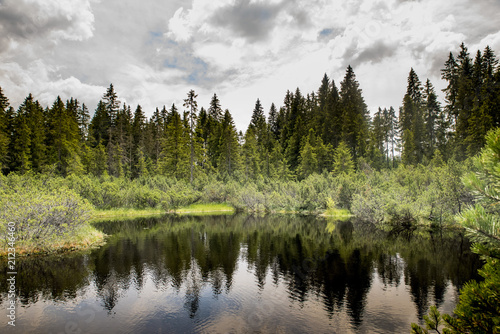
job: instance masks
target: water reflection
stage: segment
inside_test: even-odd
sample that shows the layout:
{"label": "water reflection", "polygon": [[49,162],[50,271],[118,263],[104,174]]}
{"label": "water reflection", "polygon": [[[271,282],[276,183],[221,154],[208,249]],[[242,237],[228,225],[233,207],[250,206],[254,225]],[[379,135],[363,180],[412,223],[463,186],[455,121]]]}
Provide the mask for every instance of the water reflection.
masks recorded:
{"label": "water reflection", "polygon": [[[408,316],[402,320],[371,304],[405,294],[399,287],[407,289],[411,297],[393,306],[402,310],[414,310],[416,318],[421,319],[431,304],[454,306],[448,297],[451,287],[454,296],[462,285],[474,275],[480,263],[469,251],[469,244],[460,233],[450,232],[432,233],[414,230],[384,232],[370,225],[352,222],[333,222],[313,217],[279,216],[257,217],[242,215],[228,216],[178,217],[171,216],[120,222],[104,222],[95,225],[110,236],[106,245],[89,253],[19,260],[17,289],[20,303],[25,306],[22,332],[49,330],[65,325],[41,320],[37,328],[26,325],[31,309],[37,309],[42,301],[55,305],[91,303],[97,319],[81,325],[84,332],[100,332],[107,326],[113,333],[126,324],[120,331],[131,332],[192,331],[247,330],[249,326],[262,331],[332,331],[375,332],[379,326],[381,331],[408,330]],[[6,291],[6,263],[1,262],[0,291]],[[5,306],[6,294],[0,293],[0,301]],[[380,325],[382,317],[393,320]],[[147,298],[149,302],[142,306],[141,297]],[[67,315],[74,311],[70,309],[60,313]]]}

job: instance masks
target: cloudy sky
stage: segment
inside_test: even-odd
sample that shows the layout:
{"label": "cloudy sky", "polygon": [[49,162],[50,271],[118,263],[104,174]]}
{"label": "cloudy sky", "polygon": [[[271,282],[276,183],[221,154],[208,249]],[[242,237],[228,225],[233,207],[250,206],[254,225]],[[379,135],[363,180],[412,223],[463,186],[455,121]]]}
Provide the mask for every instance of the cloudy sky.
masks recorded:
{"label": "cloudy sky", "polygon": [[324,72],[339,85],[349,64],[353,67],[371,112],[382,106],[400,106],[405,91],[408,72],[412,66],[423,82],[428,77],[439,90],[444,87],[439,73],[450,51],[456,52],[461,42],[465,42],[472,54],[488,45],[500,56],[500,0],[494,0],[380,0],[312,0],[308,1],[288,0],[64,0],[0,0],[0,85],[14,107],[18,106],[30,92],[44,105],[51,105],[58,94],[63,98],[76,97],[93,111],[109,84],[113,83],[121,101],[133,106],[140,104],[149,116],[155,108],[175,103],[180,107],[190,88],[197,92],[199,106],[207,107],[212,94],[217,93],[223,108],[231,111],[239,129],[246,130],[256,99],[260,98],[267,114],[271,102],[281,105],[286,91],[299,87],[304,94],[318,90]]}

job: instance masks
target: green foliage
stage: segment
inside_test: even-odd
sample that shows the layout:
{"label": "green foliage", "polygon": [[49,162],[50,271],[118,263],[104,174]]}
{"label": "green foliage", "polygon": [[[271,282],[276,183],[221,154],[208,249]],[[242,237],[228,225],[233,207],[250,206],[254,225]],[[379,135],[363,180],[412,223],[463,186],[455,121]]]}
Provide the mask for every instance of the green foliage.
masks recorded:
{"label": "green foliage", "polygon": [[410,324],[412,329],[411,333],[429,333],[429,329],[439,333],[461,334],[466,333],[500,333],[500,263],[496,260],[491,260],[479,271],[480,275],[485,279],[481,282],[473,281],[466,283],[460,292],[460,299],[458,304],[454,311],[454,317],[447,314],[441,315],[435,306],[431,306],[429,315],[423,317],[426,324],[426,330],[414,323]]}
{"label": "green foliage", "polygon": [[[474,243],[473,250],[482,255],[487,262],[478,273],[485,279],[481,282],[471,281],[462,288],[459,302],[454,312],[454,317],[447,315],[442,316],[433,308],[429,317],[425,319],[427,328],[439,332],[437,327],[441,318],[447,327],[442,332],[449,333],[500,333],[500,233],[499,222],[500,164],[500,128],[489,132],[486,138],[486,147],[473,159],[477,172],[467,174],[463,179],[465,185],[473,191],[478,201],[475,206],[471,206],[457,217],[459,222],[466,227],[469,237]],[[412,324],[412,333],[428,332],[415,324]],[[428,322],[430,318],[435,319],[434,322]]]}
{"label": "green foliage", "polygon": [[347,174],[354,171],[354,164],[350,148],[348,147],[346,143],[342,141],[334,151],[334,158],[332,174],[336,175],[344,173]]}
{"label": "green foliage", "polygon": [[468,174],[463,180],[466,186],[472,190],[479,202],[476,206],[468,208],[459,218],[461,222],[467,229],[471,238],[476,242],[475,249],[481,253],[490,257],[500,258],[500,168],[500,129],[490,131],[486,137],[486,146],[481,152],[481,154],[473,159],[477,172]]}
{"label": "green foliage", "polygon": [[[39,180],[32,178],[13,176],[1,180],[2,187],[0,199],[0,229],[5,232],[8,222],[14,222],[16,231],[16,245],[21,249],[40,250],[44,251],[52,249],[58,244],[73,240],[87,227],[88,220],[93,209],[91,205],[80,197],[76,192],[65,187],[48,186]],[[6,239],[2,240],[6,249]]]}

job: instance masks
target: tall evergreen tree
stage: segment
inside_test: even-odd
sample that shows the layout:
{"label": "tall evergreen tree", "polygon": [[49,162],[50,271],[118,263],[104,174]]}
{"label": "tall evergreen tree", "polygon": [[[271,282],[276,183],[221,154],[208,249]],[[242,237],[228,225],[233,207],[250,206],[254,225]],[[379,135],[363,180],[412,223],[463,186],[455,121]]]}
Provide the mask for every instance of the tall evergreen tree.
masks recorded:
{"label": "tall evergreen tree", "polygon": [[424,106],[423,89],[420,81],[416,73],[412,68],[409,73],[408,80],[407,91],[403,100],[403,105],[399,117],[399,123],[401,127],[402,135],[403,154],[402,155],[404,164],[414,164],[422,162],[425,148],[424,122],[423,111]]}
{"label": "tall evergreen tree", "polygon": [[106,108],[105,104],[101,99],[98,104],[89,126],[89,135],[92,148],[97,146],[97,145],[101,144],[106,147],[108,145],[109,137],[109,130],[111,126],[111,120]]}
{"label": "tall evergreen tree", "polygon": [[232,117],[229,111],[230,110],[226,110],[222,122],[222,127],[221,125],[222,132],[220,140],[221,140],[220,144],[221,152],[219,157],[219,161],[218,168],[221,174],[227,173],[229,175],[233,175],[234,172],[240,168],[240,157],[239,153],[240,149],[238,141],[238,137],[237,130]]}
{"label": "tall evergreen tree", "polygon": [[[137,178],[140,174],[140,172],[144,172],[145,156],[146,147],[145,149],[146,123],[146,117],[140,105],[138,105],[135,110],[133,118],[132,128],[133,162],[134,169],[133,170],[133,176]],[[139,171],[137,167],[139,167],[143,170]],[[139,161],[142,159],[144,161]]]}
{"label": "tall evergreen tree", "polygon": [[325,121],[323,125],[324,130],[323,133],[323,140],[326,144],[330,144],[335,147],[339,144],[341,140],[342,122],[342,109],[340,105],[340,99],[338,90],[333,79],[332,81],[331,79],[329,91],[327,98],[326,105],[326,117]]}
{"label": "tall evergreen tree", "polygon": [[18,109],[13,120],[13,131],[11,135],[11,147],[10,145],[11,159],[9,169],[12,171],[17,171],[21,173],[25,173],[31,170],[32,166],[31,145],[32,134],[28,115],[31,108],[33,108],[34,103],[32,95],[30,93]]}
{"label": "tall evergreen tree", "polygon": [[80,160],[80,135],[78,127],[76,101],[72,100],[65,105],[60,97],[58,96],[49,110],[47,114],[47,133],[48,163],[56,165],[58,172],[64,176],[71,172],[78,172],[83,171]]}
{"label": "tall evergreen tree", "polygon": [[439,101],[438,100],[433,85],[428,78],[425,84],[423,93],[424,109],[425,135],[425,139],[424,152],[429,161],[431,159],[435,149],[437,148],[437,135],[439,120],[443,118]]}
{"label": "tall evergreen tree", "polygon": [[362,92],[357,81],[353,70],[351,66],[348,65],[344,79],[341,83],[340,98],[340,102],[342,110],[342,136],[345,143],[350,149],[355,160],[364,155],[366,148],[366,142],[368,138],[368,128],[369,114],[366,105],[362,96]]}
{"label": "tall evergreen tree", "polygon": [[86,105],[82,104],[81,108],[79,109],[78,116],[78,124],[80,132],[81,140],[82,142],[88,140],[89,130],[90,116],[89,111]]}
{"label": "tall evergreen tree", "polygon": [[280,138],[280,134],[281,130],[278,117],[279,117],[279,113],[276,108],[274,104],[275,103],[272,103],[269,112],[268,119],[268,123],[269,129],[271,136],[274,140],[278,140]]}
{"label": "tall evergreen tree", "polygon": [[445,63],[445,67],[441,71],[441,77],[448,82],[447,88],[443,89],[445,93],[445,100],[447,103],[445,110],[449,123],[453,130],[455,130],[458,119],[457,103],[458,87],[458,65],[452,53],[450,52],[448,59]]}
{"label": "tall evergreen tree", "polygon": [[315,131],[311,128],[308,135],[305,139],[305,143],[302,148],[300,154],[298,170],[298,175],[303,179],[312,174],[313,173],[318,172],[319,166],[319,162],[315,148],[317,147]]}
{"label": "tall evergreen tree", "polygon": [[190,156],[190,151],[189,138],[180,116],[173,104],[171,111],[170,119],[167,125],[167,129],[165,133],[165,139],[163,142],[162,158],[160,162],[160,170],[163,174],[181,179],[187,178],[189,174]]}
{"label": "tall evergreen tree", "polygon": [[187,109],[188,121],[188,128],[190,151],[190,183],[193,183],[194,172],[195,156],[195,147],[196,143],[195,132],[196,125],[197,111],[198,106],[196,100],[197,95],[195,93],[193,89],[188,92],[188,97],[184,101],[184,105]]}
{"label": "tall evergreen tree", "polygon": [[265,139],[266,127],[266,122],[264,114],[263,108],[259,99],[256,100],[255,106],[253,110],[251,119],[249,127],[253,127],[257,136],[257,140],[260,146],[261,145],[262,145]]}
{"label": "tall evergreen tree", "polygon": [[242,146],[242,158],[243,162],[244,172],[246,179],[255,179],[261,172],[261,164],[260,155],[258,151],[257,137],[255,128],[249,126],[245,134],[244,139],[244,143]]}

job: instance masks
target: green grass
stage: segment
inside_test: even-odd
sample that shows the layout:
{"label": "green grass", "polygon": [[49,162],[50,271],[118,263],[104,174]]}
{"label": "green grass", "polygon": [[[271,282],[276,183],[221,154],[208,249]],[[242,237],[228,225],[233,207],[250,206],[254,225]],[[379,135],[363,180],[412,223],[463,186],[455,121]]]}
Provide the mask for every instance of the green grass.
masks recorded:
{"label": "green grass", "polygon": [[215,213],[225,213],[230,214],[234,213],[235,209],[231,206],[225,203],[210,203],[208,204],[193,204],[186,207],[183,207],[175,210],[175,213],[182,214],[194,214]]}
{"label": "green grass", "polygon": [[113,208],[115,209],[103,210],[95,210],[92,215],[92,221],[99,220],[112,219],[119,218],[121,219],[153,216],[165,214],[165,210],[153,208],[142,209],[124,208]]}
{"label": "green grass", "polygon": [[333,217],[341,219],[347,219],[353,216],[347,209],[328,208],[322,215],[324,216]]}
{"label": "green grass", "polygon": [[92,221],[98,221],[110,219],[124,219],[142,217],[147,217],[161,215],[170,213],[185,214],[194,214],[198,215],[215,213],[222,214],[233,214],[235,210],[232,206],[224,203],[211,203],[209,204],[194,204],[176,209],[167,212],[162,209],[150,208],[144,209],[122,208],[118,208],[106,210],[95,210],[92,216]]}

